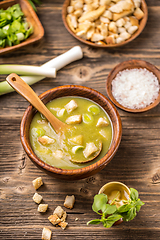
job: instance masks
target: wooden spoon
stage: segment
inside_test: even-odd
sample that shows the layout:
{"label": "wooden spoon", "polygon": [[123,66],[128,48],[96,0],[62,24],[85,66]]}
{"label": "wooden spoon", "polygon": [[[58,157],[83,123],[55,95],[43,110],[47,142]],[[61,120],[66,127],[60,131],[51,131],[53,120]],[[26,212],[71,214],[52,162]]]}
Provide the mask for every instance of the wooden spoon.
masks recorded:
{"label": "wooden spoon", "polygon": [[62,122],[51,113],[48,109],[43,103],[40,99],[28,84],[20,78],[17,74],[13,73],[6,77],[7,82],[21,95],[29,102],[40,112],[44,115],[51,124],[56,132],[56,133],[60,133],[63,128],[64,131],[64,129],[69,127],[70,126]]}
{"label": "wooden spoon", "polygon": [[[21,95],[29,102],[40,112],[44,115],[51,124],[58,135],[58,133],[59,133],[61,137],[62,129],[63,131],[71,126],[66,124],[62,122],[51,113],[47,108],[36,94],[29,85],[20,78],[17,74],[13,73],[6,77],[7,82]],[[75,162],[82,163],[86,162],[91,161],[97,157],[100,153],[102,149],[102,144],[100,144],[100,147],[96,154],[90,158],[87,158],[86,161],[80,162],[70,159],[71,161]]]}

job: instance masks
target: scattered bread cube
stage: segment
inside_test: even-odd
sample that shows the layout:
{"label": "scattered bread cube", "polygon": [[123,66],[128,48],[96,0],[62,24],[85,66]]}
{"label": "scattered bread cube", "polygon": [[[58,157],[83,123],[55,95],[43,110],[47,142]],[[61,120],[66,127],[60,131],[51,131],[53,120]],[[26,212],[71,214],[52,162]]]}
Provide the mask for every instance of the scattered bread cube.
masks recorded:
{"label": "scattered bread cube", "polygon": [[35,193],[33,197],[34,202],[36,202],[38,204],[41,202],[43,198],[40,194],[36,193]]}
{"label": "scattered bread cube", "polygon": [[38,140],[41,144],[45,146],[45,145],[50,144],[55,142],[55,139],[53,139],[47,136],[41,136],[43,137],[39,137]]}
{"label": "scattered bread cube", "polygon": [[50,240],[51,238],[52,233],[50,229],[45,227],[44,227],[42,231],[42,240]]}
{"label": "scattered bread cube", "polygon": [[86,147],[83,152],[84,157],[87,158],[97,151],[98,151],[98,149],[93,142],[88,142],[90,143],[86,143]]}
{"label": "scattered bread cube", "polygon": [[61,221],[65,222],[66,218],[67,218],[67,214],[65,210],[61,218]]}
{"label": "scattered bread cube", "polygon": [[82,120],[82,115],[75,115],[71,116],[66,119],[66,123],[69,124],[80,124]]}
{"label": "scattered bread cube", "polygon": [[32,181],[33,185],[36,190],[42,185],[43,185],[43,182],[41,177],[40,177],[36,178],[36,179]]}
{"label": "scattered bread cube", "polygon": [[57,224],[63,229],[64,231],[67,226],[69,224],[67,222],[63,222],[63,221]]}
{"label": "scattered bread cube", "polygon": [[49,221],[54,225],[55,225],[61,222],[61,219],[56,215],[58,214],[52,214],[54,215],[50,215],[48,218]]}
{"label": "scattered bread cube", "polygon": [[72,209],[74,205],[75,201],[75,196],[74,195],[70,196],[67,195],[64,202],[64,206],[67,208]]}
{"label": "scattered bread cube", "polygon": [[48,204],[39,204],[38,208],[38,212],[46,212],[48,207]]}
{"label": "scattered bread cube", "polygon": [[64,211],[61,206],[57,206],[53,213],[54,214],[56,214],[59,218],[63,218],[62,217],[64,213]]}

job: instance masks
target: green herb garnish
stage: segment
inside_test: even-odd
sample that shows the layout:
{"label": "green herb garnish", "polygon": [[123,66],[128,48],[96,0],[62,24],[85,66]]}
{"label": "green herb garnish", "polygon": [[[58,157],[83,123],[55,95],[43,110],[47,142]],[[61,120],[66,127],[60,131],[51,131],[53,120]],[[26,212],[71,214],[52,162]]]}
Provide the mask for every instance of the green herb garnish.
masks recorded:
{"label": "green herb garnish", "polygon": [[4,48],[6,46],[11,46],[19,44],[22,41],[28,38],[33,32],[33,28],[26,20],[24,14],[21,9],[19,4],[16,4],[12,6],[6,9],[7,10],[0,9],[0,47]]}
{"label": "green herb garnish", "polygon": [[[98,214],[101,215],[101,219],[95,219],[88,222],[87,221],[87,225],[90,224],[97,224],[102,223],[104,227],[108,228],[112,226],[114,223],[122,218],[124,222],[125,221],[129,221],[132,220],[136,216],[140,209],[143,204],[144,206],[144,202],[142,202],[139,198],[139,196],[138,191],[132,188],[130,188],[130,199],[126,200],[122,200],[124,204],[118,208],[114,205],[108,204],[108,199],[107,195],[103,194],[99,194],[95,195],[94,200],[92,207],[92,210]],[[114,201],[118,202],[119,200],[114,199]]]}

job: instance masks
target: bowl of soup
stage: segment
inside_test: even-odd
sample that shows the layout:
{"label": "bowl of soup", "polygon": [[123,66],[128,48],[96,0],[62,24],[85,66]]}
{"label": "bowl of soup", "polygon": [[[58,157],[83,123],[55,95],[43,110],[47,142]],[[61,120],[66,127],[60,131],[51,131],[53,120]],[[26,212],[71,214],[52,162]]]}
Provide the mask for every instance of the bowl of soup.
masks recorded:
{"label": "bowl of soup", "polygon": [[39,97],[51,112],[61,121],[69,125],[68,130],[64,133],[62,130],[58,135],[46,118],[31,105],[27,108],[22,118],[20,130],[20,135],[22,144],[29,158],[42,170],[56,178],[71,180],[86,178],[100,171],[109,163],[116,153],[121,140],[122,130],[121,119],[114,105],[101,93],[93,89],[82,86],[72,85],[66,85],[51,89],[41,94]]}

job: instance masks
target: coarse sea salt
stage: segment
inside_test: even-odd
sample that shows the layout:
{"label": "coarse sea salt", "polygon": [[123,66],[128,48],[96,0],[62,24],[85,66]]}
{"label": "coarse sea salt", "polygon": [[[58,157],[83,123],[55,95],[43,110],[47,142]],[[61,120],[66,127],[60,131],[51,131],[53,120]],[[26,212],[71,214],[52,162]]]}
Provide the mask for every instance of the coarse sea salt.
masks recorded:
{"label": "coarse sea salt", "polygon": [[112,82],[112,93],[114,97],[117,101],[119,103],[123,106],[127,108],[134,109],[138,109],[143,108],[149,105],[157,99],[159,94],[159,82],[156,76],[145,68],[135,68],[133,69],[128,69],[121,71],[117,74],[115,78]]}

